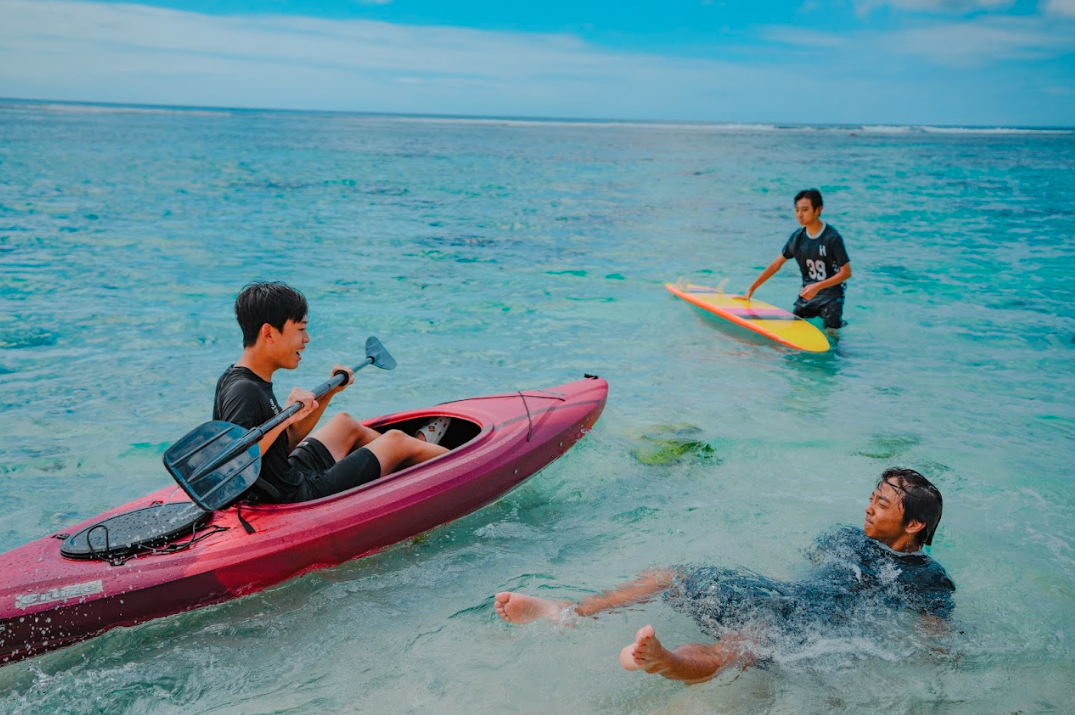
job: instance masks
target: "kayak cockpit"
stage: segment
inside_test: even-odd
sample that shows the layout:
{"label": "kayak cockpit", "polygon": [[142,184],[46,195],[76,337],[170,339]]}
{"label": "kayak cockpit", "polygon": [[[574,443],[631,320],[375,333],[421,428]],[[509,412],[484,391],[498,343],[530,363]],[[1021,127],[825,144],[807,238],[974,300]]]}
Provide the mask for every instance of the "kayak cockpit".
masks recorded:
{"label": "kayak cockpit", "polygon": [[[439,443],[448,449],[453,450],[471,441],[481,433],[482,428],[479,424],[463,418],[449,415],[443,415],[451,418],[447,430]],[[392,429],[401,431],[411,436],[416,436],[419,429],[425,425],[434,417],[439,416],[426,414],[422,416],[399,420],[373,423],[371,427],[379,432],[383,432]]]}

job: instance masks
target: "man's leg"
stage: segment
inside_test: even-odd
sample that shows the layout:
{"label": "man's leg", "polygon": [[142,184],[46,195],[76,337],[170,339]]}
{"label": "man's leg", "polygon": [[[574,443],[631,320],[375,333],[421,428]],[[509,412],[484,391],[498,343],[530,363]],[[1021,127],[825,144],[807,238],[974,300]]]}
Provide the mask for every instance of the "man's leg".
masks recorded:
{"label": "man's leg", "polygon": [[753,663],[754,659],[744,647],[745,643],[743,639],[728,638],[710,645],[695,643],[684,644],[670,651],[664,648],[655,635],[653,627],[646,625],[637,632],[635,641],[623,649],[620,656],[621,665],[628,671],[639,670],[692,684],[708,681],[726,667],[733,664],[744,669]]}
{"label": "man's leg", "polygon": [[360,423],[344,411],[333,416],[324,426],[317,429],[309,436],[316,439],[327,448],[337,462],[342,460],[353,451],[361,447],[366,446],[374,440],[381,437],[381,433]]}
{"label": "man's leg", "polygon": [[820,315],[823,319],[825,328],[830,332],[837,330],[843,326],[844,322],[842,316],[844,301],[843,296],[829,301],[824,305],[820,311]]}
{"label": "man's leg", "polygon": [[671,570],[655,570],[641,573],[639,579],[621,585],[612,590],[586,597],[577,603],[566,600],[549,599],[510,592],[496,593],[494,608],[502,619],[510,623],[523,624],[542,618],[558,621],[570,615],[590,616],[602,611],[646,601],[670,587],[675,573]]}
{"label": "man's leg", "polygon": [[384,476],[398,470],[430,460],[449,451],[446,447],[429,443],[411,436],[399,430],[392,429],[363,445],[368,450],[376,456],[381,465],[381,475]]}
{"label": "man's leg", "polygon": [[344,411],[333,416],[326,425],[313,432],[310,436],[321,442],[329,451],[337,462],[342,461],[350,453],[365,446],[376,455],[382,467],[382,476],[396,470],[426,461],[449,451],[445,447],[431,444],[397,430],[389,430],[383,434],[358,422]]}

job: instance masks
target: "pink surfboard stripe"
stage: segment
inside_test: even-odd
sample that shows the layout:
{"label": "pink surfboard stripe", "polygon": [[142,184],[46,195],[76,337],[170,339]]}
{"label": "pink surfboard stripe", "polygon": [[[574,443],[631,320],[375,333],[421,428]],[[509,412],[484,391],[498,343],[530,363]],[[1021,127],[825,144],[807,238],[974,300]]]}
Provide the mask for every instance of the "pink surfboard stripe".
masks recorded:
{"label": "pink surfboard stripe", "polygon": [[761,309],[739,308],[729,308],[721,306],[721,310],[740,317],[762,319],[775,319],[794,320],[795,316],[779,309]]}

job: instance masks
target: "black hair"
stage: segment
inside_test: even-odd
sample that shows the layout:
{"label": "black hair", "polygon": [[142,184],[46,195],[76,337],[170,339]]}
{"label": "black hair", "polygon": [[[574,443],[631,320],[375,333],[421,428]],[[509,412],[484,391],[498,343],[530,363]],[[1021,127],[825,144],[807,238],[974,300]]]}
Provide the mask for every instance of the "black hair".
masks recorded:
{"label": "black hair", "polygon": [[943,509],[943,498],[938,489],[920,473],[912,469],[895,467],[884,470],[877,486],[887,483],[900,493],[903,510],[903,526],[914,520],[924,524],[924,528],[916,536],[916,544],[921,545],[930,545],[941,518]]}
{"label": "black hair", "polygon": [[282,282],[255,281],[245,286],[237,297],[235,303],[235,313],[243,334],[243,348],[254,346],[262,325],[267,324],[281,332],[288,319],[298,323],[307,316],[308,307],[305,295]]}
{"label": "black hair", "polygon": [[823,207],[823,201],[821,193],[816,189],[812,188],[810,189],[802,190],[796,194],[793,202],[796,206],[801,199],[805,198],[810,200],[812,207],[816,210]]}

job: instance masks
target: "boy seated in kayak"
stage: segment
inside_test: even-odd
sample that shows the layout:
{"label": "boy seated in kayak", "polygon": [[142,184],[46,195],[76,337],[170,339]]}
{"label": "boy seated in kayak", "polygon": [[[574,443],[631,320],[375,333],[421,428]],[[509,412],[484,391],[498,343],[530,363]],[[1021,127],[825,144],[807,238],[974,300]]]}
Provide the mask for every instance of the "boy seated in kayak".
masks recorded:
{"label": "boy seated in kayak", "polygon": [[230,422],[249,429],[262,424],[296,401],[304,406],[289,419],[264,435],[259,444],[262,457],[261,474],[251,491],[256,500],[265,503],[294,503],[320,498],[356,487],[402,468],[426,461],[449,451],[437,443],[447,427],[447,418],[438,418],[422,429],[416,438],[394,429],[382,434],[365,426],[346,413],[335,414],[323,427],[313,431],[332,398],[353,382],[352,370],[342,365],[333,366],[332,375],[342,369],[350,375],[348,380],[316,401],[312,392],[295,387],[282,409],[273,392],[272,376],[279,369],[295,369],[310,338],[307,331],[307,302],[303,294],[283,283],[254,282],[244,287],[235,302],[235,313],[242,331],[244,348],[239,360],[220,376],[216,388],[212,419]]}
{"label": "boy seated in kayak", "polygon": [[634,641],[620,651],[620,664],[628,671],[640,670],[690,684],[708,681],[729,666],[742,669],[756,663],[763,664],[775,641],[805,645],[820,633],[830,637],[843,629],[856,638],[863,623],[886,623],[891,629],[895,612],[906,608],[924,615],[926,625],[933,629],[951,614],[954,586],[942,566],[920,550],[930,544],[941,517],[943,502],[940,492],[924,477],[912,469],[892,468],[883,472],[866,507],[864,528],[840,527],[820,537],[810,557],[815,564],[808,579],[794,582],[777,581],[752,572],[710,567],[656,570],[643,573],[639,579],[575,603],[508,592],[496,594],[494,608],[505,621],[518,624],[543,619],[562,623],[662,596],[674,608],[690,614],[705,632],[720,639],[713,643],[689,643],[670,650],[660,642],[649,624],[637,631]]}

